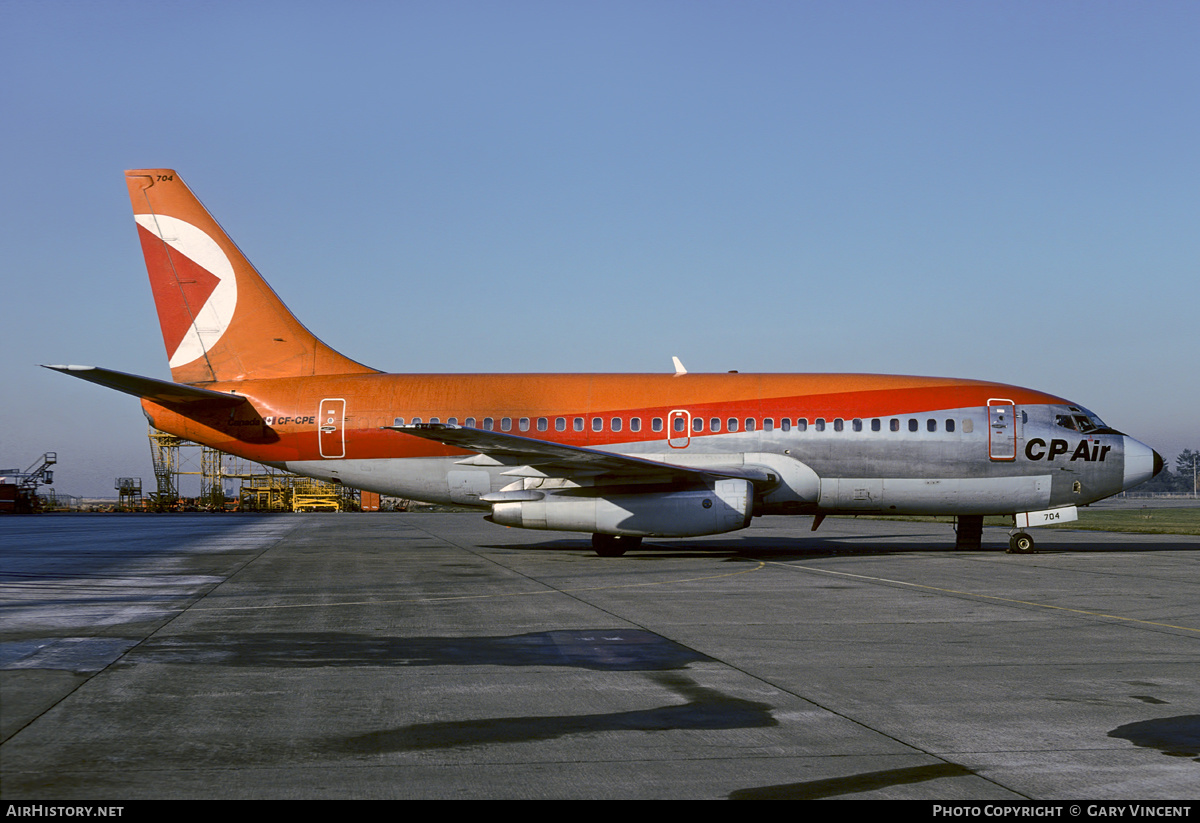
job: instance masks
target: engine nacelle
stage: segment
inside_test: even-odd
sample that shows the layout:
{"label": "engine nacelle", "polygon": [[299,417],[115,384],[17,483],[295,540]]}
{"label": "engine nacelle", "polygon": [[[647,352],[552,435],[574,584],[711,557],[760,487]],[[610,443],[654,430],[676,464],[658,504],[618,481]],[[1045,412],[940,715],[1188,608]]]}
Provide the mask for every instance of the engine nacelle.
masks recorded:
{"label": "engine nacelle", "polygon": [[514,492],[511,500],[494,500],[504,492],[492,496],[493,511],[490,519],[495,523],[518,528],[584,532],[630,536],[663,537],[686,537],[723,533],[744,528],[750,524],[753,502],[753,485],[745,479],[716,480],[711,486],[688,487],[669,491],[636,491],[606,492],[602,486],[541,492]]}

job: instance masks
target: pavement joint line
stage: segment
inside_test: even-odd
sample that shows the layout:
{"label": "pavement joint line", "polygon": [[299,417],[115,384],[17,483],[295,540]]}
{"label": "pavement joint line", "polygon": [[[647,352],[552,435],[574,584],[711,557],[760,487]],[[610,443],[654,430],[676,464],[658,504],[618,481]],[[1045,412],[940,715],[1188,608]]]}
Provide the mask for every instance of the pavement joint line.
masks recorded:
{"label": "pavement joint line", "polygon": [[768,565],[765,561],[759,561],[757,567],[715,575],[651,582],[575,588],[550,588],[538,591],[494,594],[464,595],[404,599],[351,601],[331,603],[303,603],[275,605],[191,607],[188,612],[219,611],[270,610],[280,609],[341,607],[373,605],[394,605],[410,603],[425,603],[536,596],[555,594],[567,594],[576,592],[599,591],[659,586],[703,581],[742,575],[762,570]]}
{"label": "pavement joint line", "polygon": [[974,592],[957,590],[906,581],[824,569],[774,562],[769,564],[795,570],[799,570],[844,577],[855,578],[873,582],[885,583],[1008,603],[1030,606],[1043,609],[1063,611],[1088,616],[1105,618],[1120,621],[1178,630],[1200,634],[1200,629],[1086,610],[984,594]]}

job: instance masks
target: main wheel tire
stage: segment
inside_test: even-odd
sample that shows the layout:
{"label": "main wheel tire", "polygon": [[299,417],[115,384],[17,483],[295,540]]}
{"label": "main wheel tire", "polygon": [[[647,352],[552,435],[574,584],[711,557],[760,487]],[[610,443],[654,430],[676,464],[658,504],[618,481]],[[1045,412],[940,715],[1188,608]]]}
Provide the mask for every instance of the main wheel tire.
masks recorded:
{"label": "main wheel tire", "polygon": [[1018,532],[1010,537],[1009,546],[1009,552],[1019,554],[1028,554],[1033,552],[1035,544],[1033,538],[1023,532]]}
{"label": "main wheel tire", "polygon": [[642,541],[642,536],[622,536],[602,534],[592,534],[592,544],[599,557],[618,557],[624,555],[628,550],[640,548]]}
{"label": "main wheel tire", "polygon": [[614,535],[596,533],[592,535],[592,545],[598,556],[603,557],[621,557],[626,551],[628,546],[624,544],[618,536]]}

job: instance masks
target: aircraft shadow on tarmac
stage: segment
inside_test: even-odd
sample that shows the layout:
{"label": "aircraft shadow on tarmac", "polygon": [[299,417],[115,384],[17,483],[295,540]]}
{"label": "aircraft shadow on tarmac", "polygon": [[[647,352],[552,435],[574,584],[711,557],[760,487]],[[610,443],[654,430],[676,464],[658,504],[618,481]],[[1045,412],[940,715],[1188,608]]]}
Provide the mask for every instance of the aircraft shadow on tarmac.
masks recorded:
{"label": "aircraft shadow on tarmac", "polygon": [[496,637],[401,637],[335,632],[226,633],[184,634],[146,640],[129,663],[191,663],[243,667],[291,668],[324,667],[522,666],[565,667],[605,671],[666,671],[683,669],[693,663],[710,661],[709,657],[648,631],[633,629],[566,629]]}
{"label": "aircraft shadow on tarmac", "polygon": [[699,685],[682,673],[657,673],[646,676],[688,701],[684,703],[630,711],[588,714],[520,716],[423,723],[321,741],[317,748],[347,754],[379,754],[470,746],[542,741],[570,735],[618,731],[721,730],[777,726],[768,704],[731,697],[717,690]]}
{"label": "aircraft shadow on tarmac", "polygon": [[417,724],[318,741],[313,748],[357,755],[543,740],[598,731],[661,731],[678,729],[709,730],[777,726],[768,704],[736,698],[694,682],[683,670],[693,663],[709,661],[708,657],[651,632],[634,629],[587,629],[550,631],[498,637],[382,637],[349,633],[256,633],[182,635],[146,641],[124,665],[155,663],[282,668],[463,666],[513,666],[566,667],[604,671],[638,673],[683,698],[685,702],[646,709],[605,713],[487,718]]}
{"label": "aircraft shadow on tarmac", "polygon": [[[796,539],[783,537],[768,538],[719,538],[702,541],[690,540],[677,540],[658,542],[644,542],[640,548],[631,551],[620,558],[598,558],[589,543],[567,539],[554,540],[537,543],[508,544],[494,543],[482,545],[481,548],[512,551],[557,552],[590,556],[598,562],[606,563],[665,558],[711,558],[718,555],[726,555],[727,560],[768,558],[772,559],[807,558],[840,554],[869,555],[902,552],[952,550],[953,547],[930,546],[896,543],[889,546],[855,544],[845,537]],[[887,540],[891,535],[874,536],[872,540]]]}
{"label": "aircraft shadow on tarmac", "polygon": [[728,796],[730,800],[811,800],[881,790],[892,786],[918,783],[943,778],[971,776],[976,773],[961,765],[948,762],[930,765],[878,771],[806,782],[759,787],[735,791]]}
{"label": "aircraft shadow on tarmac", "polygon": [[[660,542],[649,540],[620,558],[600,558],[595,556],[590,543],[571,539],[552,540],[536,543],[505,544],[501,543],[481,544],[481,548],[520,552],[556,552],[586,555],[599,562],[609,563],[662,558],[698,558],[724,554],[728,559],[769,560],[806,559],[830,556],[870,556],[909,553],[1004,553],[1007,549],[1007,532],[998,532],[992,540],[986,532],[983,549],[959,550],[953,546],[953,537],[931,537],[927,543],[914,541],[913,534],[876,534],[860,538],[844,536],[715,538],[703,540],[671,540]],[[1073,553],[1150,552],[1193,551],[1200,549],[1200,539],[1186,535],[1150,535],[1086,532],[1103,536],[1103,540],[1080,542],[1076,540],[1056,539],[1052,533],[1041,534],[1036,550],[1028,556]]]}
{"label": "aircraft shadow on tarmac", "polygon": [[1158,718],[1126,724],[1111,731],[1107,736],[1127,740],[1139,747],[1159,749],[1165,756],[1190,758],[1200,763],[1200,715],[1182,715],[1172,717]]}

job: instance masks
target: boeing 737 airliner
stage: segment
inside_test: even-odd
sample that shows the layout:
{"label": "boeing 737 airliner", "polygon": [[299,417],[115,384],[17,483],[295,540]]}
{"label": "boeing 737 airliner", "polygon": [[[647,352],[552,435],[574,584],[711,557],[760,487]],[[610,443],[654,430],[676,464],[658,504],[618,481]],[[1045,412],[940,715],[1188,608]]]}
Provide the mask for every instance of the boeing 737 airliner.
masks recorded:
{"label": "boeing 737 airliner", "polygon": [[813,529],[829,514],[911,514],[956,516],[959,547],[979,548],[984,514],[1013,517],[1010,551],[1029,552],[1034,544],[1022,528],[1077,519],[1077,508],[1136,486],[1160,472],[1163,459],[1146,445],[1109,427],[1087,409],[1066,399],[1025,388],[972,380],[860,374],[690,374],[677,362],[674,374],[385,374],[347,358],[322,343],[300,324],[172,169],[126,171],[126,179],[174,383],[84,365],[48,367],[140,397],[145,414],[156,428],[272,467],[404,498],[477,507],[505,526],[590,533],[597,553],[617,557],[647,537],[690,537],[746,528],[754,515],[813,515]]}

